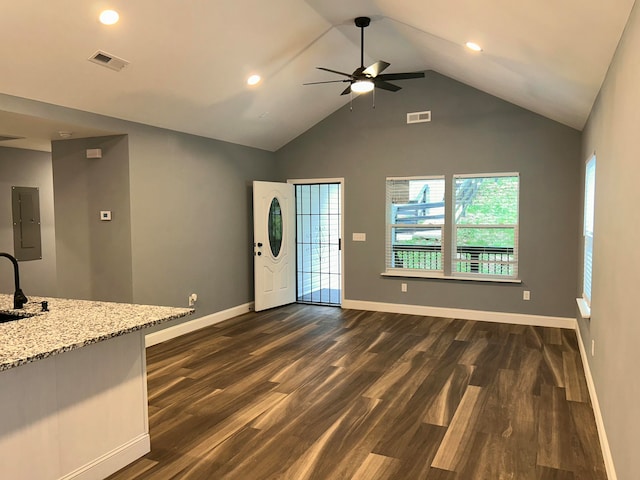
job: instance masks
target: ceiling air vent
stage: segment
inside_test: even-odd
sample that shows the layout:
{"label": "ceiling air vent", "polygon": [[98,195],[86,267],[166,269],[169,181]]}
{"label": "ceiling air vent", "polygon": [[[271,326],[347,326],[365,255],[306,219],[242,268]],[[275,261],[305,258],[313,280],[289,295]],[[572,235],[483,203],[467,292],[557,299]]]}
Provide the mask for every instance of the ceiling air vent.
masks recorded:
{"label": "ceiling air vent", "polygon": [[419,123],[430,122],[431,120],[431,111],[424,111],[418,112],[407,113],[407,124]]}
{"label": "ceiling air vent", "polygon": [[96,51],[88,60],[92,62],[109,68],[116,71],[119,71],[129,64],[129,62],[123,59],[114,56],[105,52],[101,51]]}

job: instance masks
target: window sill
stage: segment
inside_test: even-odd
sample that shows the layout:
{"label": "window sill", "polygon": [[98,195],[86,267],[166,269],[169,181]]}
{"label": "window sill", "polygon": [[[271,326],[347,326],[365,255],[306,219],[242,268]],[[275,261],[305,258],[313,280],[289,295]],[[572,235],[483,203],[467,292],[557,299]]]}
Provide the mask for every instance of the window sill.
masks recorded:
{"label": "window sill", "polygon": [[576,298],[576,301],[580,312],[581,318],[586,319],[590,319],[591,317],[591,311],[590,307],[584,298]]}
{"label": "window sill", "polygon": [[422,278],[429,279],[435,279],[459,281],[470,281],[496,283],[514,283],[518,284],[522,283],[522,280],[516,278],[494,277],[468,276],[461,276],[445,275],[441,272],[436,272],[430,273],[426,272],[404,271],[393,271],[380,273],[382,277],[388,277]]}

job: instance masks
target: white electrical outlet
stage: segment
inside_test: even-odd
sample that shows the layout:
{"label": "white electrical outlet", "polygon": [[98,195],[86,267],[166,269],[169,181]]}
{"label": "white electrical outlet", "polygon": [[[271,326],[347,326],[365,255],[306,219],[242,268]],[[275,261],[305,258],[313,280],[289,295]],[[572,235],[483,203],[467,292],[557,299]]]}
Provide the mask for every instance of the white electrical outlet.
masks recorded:
{"label": "white electrical outlet", "polygon": [[407,292],[407,285],[406,283],[402,283],[401,286],[401,292]]}
{"label": "white electrical outlet", "polygon": [[591,356],[594,356],[595,354],[595,341],[596,340],[592,339],[591,346]]}
{"label": "white electrical outlet", "polygon": [[195,304],[197,300],[197,294],[195,293],[193,293],[189,295],[188,300],[188,305],[192,308]]}
{"label": "white electrical outlet", "polygon": [[524,291],[523,292],[523,300],[527,301],[530,300],[530,291],[526,290]]}

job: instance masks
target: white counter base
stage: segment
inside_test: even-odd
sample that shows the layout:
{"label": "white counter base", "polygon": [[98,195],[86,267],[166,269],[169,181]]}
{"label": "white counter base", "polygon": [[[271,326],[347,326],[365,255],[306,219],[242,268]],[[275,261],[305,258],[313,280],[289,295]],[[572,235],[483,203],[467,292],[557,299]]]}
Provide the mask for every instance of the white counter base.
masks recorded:
{"label": "white counter base", "polygon": [[145,345],[143,331],[137,331],[24,365],[0,372],[0,478],[13,479],[102,479],[150,451],[147,398]]}

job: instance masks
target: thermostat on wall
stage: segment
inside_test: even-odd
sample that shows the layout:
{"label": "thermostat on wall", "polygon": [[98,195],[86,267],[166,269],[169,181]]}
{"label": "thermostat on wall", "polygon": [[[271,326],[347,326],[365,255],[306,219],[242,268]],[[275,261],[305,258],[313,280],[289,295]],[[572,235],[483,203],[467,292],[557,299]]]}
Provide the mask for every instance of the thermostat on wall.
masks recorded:
{"label": "thermostat on wall", "polygon": [[103,221],[111,221],[111,211],[101,211],[100,214],[100,220]]}

